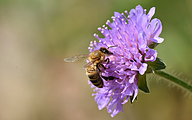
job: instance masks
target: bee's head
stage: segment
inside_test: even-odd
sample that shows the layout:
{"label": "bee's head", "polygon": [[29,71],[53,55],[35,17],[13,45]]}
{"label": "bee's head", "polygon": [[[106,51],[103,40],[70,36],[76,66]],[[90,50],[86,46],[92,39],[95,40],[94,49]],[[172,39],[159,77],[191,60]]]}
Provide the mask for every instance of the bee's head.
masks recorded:
{"label": "bee's head", "polygon": [[108,48],[102,47],[101,47],[100,50],[101,52],[107,55],[109,55],[114,54],[107,49]]}
{"label": "bee's head", "polygon": [[117,47],[115,46],[110,46],[110,47],[109,46],[107,50],[107,48],[103,47],[99,48],[101,49],[99,50],[105,54],[110,55],[114,54],[108,50],[109,48],[114,47]]}

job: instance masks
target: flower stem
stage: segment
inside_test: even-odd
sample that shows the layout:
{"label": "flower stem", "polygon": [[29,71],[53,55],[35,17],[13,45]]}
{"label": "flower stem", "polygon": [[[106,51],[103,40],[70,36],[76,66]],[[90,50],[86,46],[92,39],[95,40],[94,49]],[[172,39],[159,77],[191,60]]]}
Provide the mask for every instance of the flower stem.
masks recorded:
{"label": "flower stem", "polygon": [[192,86],[175,77],[164,72],[163,71],[155,70],[154,73],[169,80],[177,84],[190,91],[191,93],[192,91]]}

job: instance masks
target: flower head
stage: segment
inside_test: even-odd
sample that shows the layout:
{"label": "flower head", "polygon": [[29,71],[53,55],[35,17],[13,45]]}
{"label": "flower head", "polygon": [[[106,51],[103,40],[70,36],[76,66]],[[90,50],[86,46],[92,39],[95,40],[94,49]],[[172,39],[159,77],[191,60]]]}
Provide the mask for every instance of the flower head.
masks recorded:
{"label": "flower head", "polygon": [[[123,111],[123,104],[127,103],[128,101],[133,102],[137,96],[139,87],[138,88],[138,83],[140,79],[139,75],[140,76],[144,76],[148,67],[148,62],[154,62],[157,57],[157,51],[153,49],[157,44],[162,43],[164,39],[159,37],[162,30],[162,25],[160,20],[156,18],[151,19],[155,12],[155,7],[151,8],[147,15],[145,10],[139,5],[134,9],[132,9],[128,14],[127,10],[126,12],[121,14],[115,11],[113,18],[113,22],[107,21],[106,24],[107,26],[103,25],[103,28],[97,28],[104,36],[104,38],[100,38],[95,33],[94,35],[100,42],[92,41],[89,48],[90,52],[98,50],[102,47],[110,48],[108,49],[114,54],[105,57],[109,58],[109,63],[102,63],[108,69],[102,69],[101,75],[106,77],[103,80],[104,84],[104,88],[98,88],[92,85],[94,87],[94,91],[95,101],[97,102],[99,110],[104,109],[102,108],[107,107],[108,113],[111,113],[112,118],[121,111]],[[112,75],[114,79],[109,79]],[[109,26],[110,28],[106,27]]]}

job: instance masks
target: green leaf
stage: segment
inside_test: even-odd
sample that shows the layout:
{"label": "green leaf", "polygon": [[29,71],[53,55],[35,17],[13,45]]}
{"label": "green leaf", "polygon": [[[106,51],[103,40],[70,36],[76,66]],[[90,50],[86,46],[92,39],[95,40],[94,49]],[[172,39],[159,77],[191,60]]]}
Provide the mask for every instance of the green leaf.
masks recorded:
{"label": "green leaf", "polygon": [[144,75],[140,75],[139,73],[138,80],[138,88],[143,91],[143,92],[148,93],[150,92],[147,85],[146,78],[146,72]]}
{"label": "green leaf", "polygon": [[147,73],[153,73],[153,68],[152,67],[148,65],[147,68],[148,69],[144,72]]}
{"label": "green leaf", "polygon": [[[150,66],[148,68],[149,68],[149,70],[148,71],[150,72],[151,70],[161,70],[161,69],[165,69],[166,67],[165,63],[160,58],[156,58],[156,60],[154,62],[149,61],[147,63]],[[150,69],[152,69],[150,70]]]}
{"label": "green leaf", "polygon": [[149,48],[153,49],[160,43],[157,43],[153,42],[153,43],[149,45]]}

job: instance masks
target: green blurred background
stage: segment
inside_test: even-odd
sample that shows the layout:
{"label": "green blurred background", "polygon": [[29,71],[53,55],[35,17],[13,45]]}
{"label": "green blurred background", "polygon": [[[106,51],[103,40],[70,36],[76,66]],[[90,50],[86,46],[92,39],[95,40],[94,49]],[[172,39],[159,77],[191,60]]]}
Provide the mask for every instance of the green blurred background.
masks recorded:
{"label": "green blurred background", "polygon": [[[132,9],[139,4],[143,6],[148,12],[151,7],[156,6],[156,12],[153,18],[158,18],[162,21],[163,29],[161,36],[166,40],[156,48],[158,51],[158,56],[164,60],[168,66],[166,71],[190,83],[192,80],[191,70],[192,66],[192,10],[192,0],[100,0],[24,0],[0,0],[0,92],[0,120],[111,120],[110,114],[108,114],[106,108],[100,111],[98,110],[97,105],[92,96],[92,90],[87,83],[87,77],[83,68],[84,62],[74,63],[64,63],[63,58],[75,55],[89,53],[88,48],[90,41],[97,39],[93,37],[94,33],[100,34],[97,28],[103,25],[112,16],[114,11],[122,12]],[[150,94],[146,94],[140,91],[138,96],[138,100],[132,104],[128,103],[124,105],[124,111],[115,116],[113,120],[192,120],[192,97],[186,92],[174,86],[165,80],[159,78],[155,75],[149,75],[147,80],[150,90]]]}

